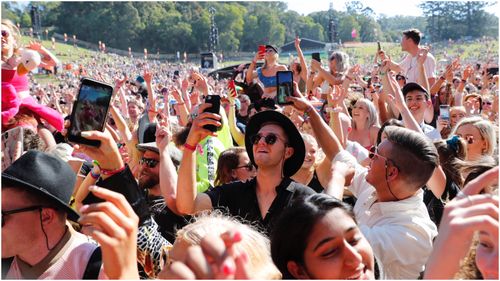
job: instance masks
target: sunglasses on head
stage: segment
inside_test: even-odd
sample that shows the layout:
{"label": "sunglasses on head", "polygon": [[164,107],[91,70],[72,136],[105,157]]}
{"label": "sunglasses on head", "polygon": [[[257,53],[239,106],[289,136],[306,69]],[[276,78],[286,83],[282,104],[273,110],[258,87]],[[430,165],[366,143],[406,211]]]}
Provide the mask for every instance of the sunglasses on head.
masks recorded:
{"label": "sunglasses on head", "polygon": [[271,133],[263,137],[260,133],[251,137],[251,141],[254,145],[258,144],[261,138],[264,138],[265,143],[269,145],[273,145],[279,138],[276,134]]}
{"label": "sunglasses on head", "polygon": [[159,161],[154,159],[146,158],[142,157],[144,158],[141,158],[139,162],[141,165],[146,164],[149,168],[153,168],[156,167],[159,162]]}
{"label": "sunglasses on head", "polygon": [[236,167],[236,169],[244,168],[248,171],[251,172],[249,171],[253,171],[254,167],[252,163],[253,162],[250,162],[246,164],[241,166]]}

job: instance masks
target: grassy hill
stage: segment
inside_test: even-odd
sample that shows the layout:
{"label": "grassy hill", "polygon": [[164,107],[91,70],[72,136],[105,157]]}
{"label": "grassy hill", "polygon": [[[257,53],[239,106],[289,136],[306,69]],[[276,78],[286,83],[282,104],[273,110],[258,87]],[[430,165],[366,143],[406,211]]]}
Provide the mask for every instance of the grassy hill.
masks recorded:
{"label": "grassy hill", "polygon": [[[445,42],[434,45],[431,51],[435,56],[437,61],[444,59],[445,54],[452,57],[460,56],[463,62],[474,63],[479,58],[484,61],[489,57],[493,58],[496,62],[498,58],[499,41],[489,41],[486,43],[473,42],[449,44]],[[86,49],[81,47],[74,48],[72,43],[67,44],[55,42],[55,50],[52,50],[52,42],[47,40],[42,40],[42,45],[53,52],[59,58],[63,64],[72,63],[79,61],[86,61],[95,55],[95,51]],[[351,64],[356,64],[369,65],[373,63],[373,59],[377,49],[377,44],[374,42],[367,43],[347,42],[341,50],[349,54],[351,60]],[[399,43],[390,43],[382,42],[381,46],[392,59],[399,62],[403,55]],[[57,81],[51,76],[39,74],[36,77],[37,81],[42,84]],[[250,61],[232,60],[227,60],[221,67],[237,64]],[[280,59],[280,63],[288,64],[289,59],[288,54],[281,54]],[[27,36],[23,36],[21,40],[23,45],[27,45],[32,38]],[[327,56],[326,52],[322,54],[322,61],[327,62]]]}

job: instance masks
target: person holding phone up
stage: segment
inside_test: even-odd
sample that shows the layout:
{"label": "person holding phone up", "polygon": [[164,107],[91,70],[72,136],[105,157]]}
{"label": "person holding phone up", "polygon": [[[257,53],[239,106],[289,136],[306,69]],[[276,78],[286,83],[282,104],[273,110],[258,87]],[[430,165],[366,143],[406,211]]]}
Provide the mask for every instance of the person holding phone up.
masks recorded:
{"label": "person holding phone up", "polygon": [[[264,93],[262,98],[275,98],[277,90],[276,83],[276,75],[278,71],[286,71],[288,70],[286,66],[278,63],[278,56],[279,58],[278,50],[275,46],[271,45],[260,45],[259,50],[252,61],[246,73],[246,83],[250,85],[252,84],[254,79],[257,78],[263,84],[264,88]],[[256,69],[256,64],[258,60],[264,60],[264,65]]]}

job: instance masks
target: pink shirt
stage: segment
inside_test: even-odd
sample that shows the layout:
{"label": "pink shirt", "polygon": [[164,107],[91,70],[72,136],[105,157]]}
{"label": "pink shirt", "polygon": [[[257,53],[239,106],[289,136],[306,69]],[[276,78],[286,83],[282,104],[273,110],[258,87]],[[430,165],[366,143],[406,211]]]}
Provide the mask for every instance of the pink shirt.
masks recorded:
{"label": "pink shirt", "polygon": [[[48,269],[41,274],[37,279],[82,279],[85,270],[89,259],[97,245],[91,243],[88,237],[71,229],[71,238],[62,249],[62,253],[57,255],[57,256]],[[15,257],[7,274],[6,279],[27,279],[21,275],[20,261]],[[101,265],[101,269],[99,275],[99,279],[108,279],[105,274]]]}

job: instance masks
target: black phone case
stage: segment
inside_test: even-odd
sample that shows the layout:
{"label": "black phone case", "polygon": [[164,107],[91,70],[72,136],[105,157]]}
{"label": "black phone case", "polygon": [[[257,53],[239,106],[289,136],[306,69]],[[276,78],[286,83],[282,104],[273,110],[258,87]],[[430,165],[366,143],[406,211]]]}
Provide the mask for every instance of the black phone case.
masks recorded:
{"label": "black phone case", "polygon": [[72,128],[75,124],[76,113],[75,109],[79,101],[81,87],[84,85],[91,85],[103,87],[109,87],[111,90],[111,94],[108,105],[106,109],[105,116],[106,116],[102,123],[102,127],[97,129],[103,132],[106,122],[109,111],[109,107],[111,103],[113,88],[111,85],[104,83],[88,78],[82,78],[80,87],[77,99],[73,104],[73,110],[71,114],[71,119],[70,117],[71,123],[70,128],[68,128],[67,140],[68,142],[77,143],[97,147],[99,147],[101,143],[99,140],[90,140],[83,137],[79,134],[76,135],[72,134]]}
{"label": "black phone case", "polygon": [[312,59],[317,60],[315,61],[321,62],[320,53],[312,53]]}
{"label": "black phone case", "polygon": [[[220,113],[220,96],[216,95],[208,95],[205,100],[206,103],[210,103],[213,105],[205,110],[204,112],[208,112],[218,114]],[[221,128],[214,125],[204,125],[203,127],[208,130],[214,132],[215,132]]]}
{"label": "black phone case", "polygon": [[[280,102],[281,91],[280,90],[281,87],[290,87],[289,91],[287,91],[291,94],[289,95],[292,96],[293,88],[293,73],[290,72],[292,71],[278,71],[276,75],[277,87],[276,99],[276,103],[280,105],[285,105],[292,104],[292,102]],[[291,75],[290,83],[289,86],[284,86],[280,85],[280,76],[283,75]],[[285,97],[287,96],[286,94]]]}

